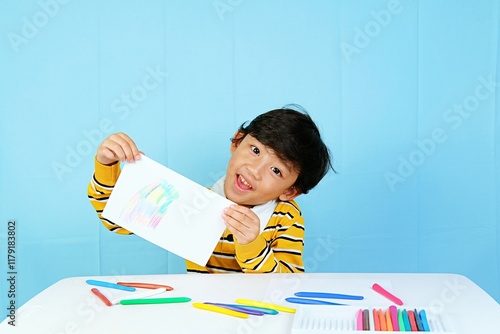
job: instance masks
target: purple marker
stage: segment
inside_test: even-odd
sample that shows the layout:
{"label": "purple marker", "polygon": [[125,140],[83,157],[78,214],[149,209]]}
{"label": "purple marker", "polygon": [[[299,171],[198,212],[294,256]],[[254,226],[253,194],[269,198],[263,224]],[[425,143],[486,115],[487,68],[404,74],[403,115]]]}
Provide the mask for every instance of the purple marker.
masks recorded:
{"label": "purple marker", "polygon": [[223,307],[231,310],[248,314],[252,315],[256,315],[261,316],[265,314],[265,313],[260,311],[248,309],[248,308],[230,305],[229,304],[219,303],[205,302],[205,304],[208,304]]}

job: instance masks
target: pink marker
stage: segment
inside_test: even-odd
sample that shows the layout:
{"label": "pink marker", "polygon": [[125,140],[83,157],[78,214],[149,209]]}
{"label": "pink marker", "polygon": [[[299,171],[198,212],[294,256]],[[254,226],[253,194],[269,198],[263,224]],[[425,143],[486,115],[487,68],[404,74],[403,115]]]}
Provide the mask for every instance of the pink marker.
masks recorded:
{"label": "pink marker", "polygon": [[389,310],[391,317],[393,329],[395,331],[399,331],[398,316],[398,312],[396,307],[392,305],[389,308]]}
{"label": "pink marker", "polygon": [[356,330],[362,331],[363,329],[363,310],[361,309],[359,309],[356,320]]}
{"label": "pink marker", "polygon": [[403,303],[401,300],[380,286],[379,284],[375,283],[374,285],[373,283],[372,289],[383,296],[390,300],[396,304],[401,306]]}

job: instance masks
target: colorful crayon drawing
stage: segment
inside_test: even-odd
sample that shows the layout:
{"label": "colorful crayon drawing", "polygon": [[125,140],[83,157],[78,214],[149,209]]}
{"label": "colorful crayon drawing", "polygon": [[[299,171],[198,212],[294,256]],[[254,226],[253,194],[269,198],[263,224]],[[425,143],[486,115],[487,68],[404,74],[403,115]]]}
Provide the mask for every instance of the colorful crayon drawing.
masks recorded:
{"label": "colorful crayon drawing", "polygon": [[121,213],[121,217],[128,222],[134,223],[140,225],[147,226],[148,228],[155,229],[165,215],[169,207],[175,200],[179,198],[179,194],[175,187],[164,180],[158,180],[139,190],[131,199]]}

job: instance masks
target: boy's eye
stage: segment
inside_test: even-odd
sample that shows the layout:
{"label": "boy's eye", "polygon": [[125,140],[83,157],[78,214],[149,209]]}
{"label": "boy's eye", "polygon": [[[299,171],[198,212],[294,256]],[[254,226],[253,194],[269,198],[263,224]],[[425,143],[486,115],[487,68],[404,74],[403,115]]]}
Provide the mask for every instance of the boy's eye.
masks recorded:
{"label": "boy's eye", "polygon": [[276,174],[277,175],[281,175],[281,173],[280,169],[275,167],[271,167],[272,172]]}
{"label": "boy's eye", "polygon": [[254,153],[258,155],[260,154],[260,151],[257,147],[253,146],[251,148],[253,152]]}

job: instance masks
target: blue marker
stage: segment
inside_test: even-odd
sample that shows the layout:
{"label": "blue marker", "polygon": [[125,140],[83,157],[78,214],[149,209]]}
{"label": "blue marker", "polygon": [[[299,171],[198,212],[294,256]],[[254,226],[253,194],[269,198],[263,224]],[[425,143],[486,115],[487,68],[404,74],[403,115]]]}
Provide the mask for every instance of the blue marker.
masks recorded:
{"label": "blue marker", "polygon": [[425,310],[421,310],[419,313],[420,318],[423,326],[424,331],[429,332],[430,332],[429,324],[428,323],[426,314]]}
{"label": "blue marker", "polygon": [[108,282],[95,280],[86,280],[86,283],[90,285],[100,286],[103,287],[117,289],[127,291],[134,291],[137,289],[136,288],[120,285]]}
{"label": "blue marker", "polygon": [[411,331],[411,326],[407,311],[406,309],[403,309],[402,315],[405,326],[405,328],[407,331]]}
{"label": "blue marker", "polygon": [[356,300],[362,300],[365,298],[362,296],[354,295],[350,295],[334,293],[314,292],[297,292],[296,291],[295,296],[300,297],[321,298],[341,299]]}
{"label": "blue marker", "polygon": [[345,305],[347,304],[343,304],[314,299],[302,298],[289,297],[284,299],[287,300],[285,301],[292,303],[303,304],[322,305]]}

